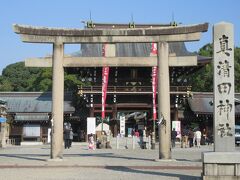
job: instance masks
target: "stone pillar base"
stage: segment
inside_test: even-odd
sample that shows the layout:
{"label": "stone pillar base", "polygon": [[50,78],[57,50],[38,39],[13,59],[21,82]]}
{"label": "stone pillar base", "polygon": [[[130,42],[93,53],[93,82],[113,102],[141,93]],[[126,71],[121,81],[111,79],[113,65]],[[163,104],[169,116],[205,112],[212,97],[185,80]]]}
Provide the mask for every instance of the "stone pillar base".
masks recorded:
{"label": "stone pillar base", "polygon": [[226,180],[224,179],[233,180],[240,179],[240,152],[208,152],[202,154],[203,167],[203,171],[202,176],[203,180]]}

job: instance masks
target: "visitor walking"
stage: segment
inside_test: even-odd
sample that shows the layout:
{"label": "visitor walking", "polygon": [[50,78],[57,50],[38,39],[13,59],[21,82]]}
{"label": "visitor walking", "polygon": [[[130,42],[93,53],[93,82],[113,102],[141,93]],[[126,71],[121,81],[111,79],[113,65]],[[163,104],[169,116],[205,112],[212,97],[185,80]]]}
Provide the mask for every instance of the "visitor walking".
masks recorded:
{"label": "visitor walking", "polygon": [[177,132],[174,127],[171,133],[171,140],[172,148],[176,147],[175,146],[176,139],[177,135]]}
{"label": "visitor walking", "polygon": [[94,150],[95,149],[94,144],[94,138],[92,132],[89,136],[88,141],[88,149],[90,149]]}
{"label": "visitor walking", "polygon": [[194,140],[193,142],[194,138],[194,133],[192,129],[189,129],[189,138],[188,136],[189,143],[189,147],[193,147],[194,145]]}
{"label": "visitor walking", "polygon": [[181,148],[187,148],[188,142],[188,140],[189,132],[187,128],[183,128],[182,135]]}
{"label": "visitor walking", "polygon": [[64,146],[66,150],[68,148],[69,149],[71,145],[70,133],[71,129],[71,124],[69,123],[64,123],[64,133],[63,131],[64,137]]}
{"label": "visitor walking", "polygon": [[198,128],[197,131],[195,133],[195,138],[197,142],[197,147],[200,148],[201,136],[202,134],[200,130]]}

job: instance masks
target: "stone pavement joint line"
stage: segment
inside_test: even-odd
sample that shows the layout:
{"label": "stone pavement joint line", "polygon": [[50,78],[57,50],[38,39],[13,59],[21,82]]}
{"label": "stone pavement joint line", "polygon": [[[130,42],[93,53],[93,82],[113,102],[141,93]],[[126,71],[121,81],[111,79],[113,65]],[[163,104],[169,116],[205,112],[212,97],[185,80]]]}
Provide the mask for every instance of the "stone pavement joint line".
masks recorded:
{"label": "stone pavement joint line", "polygon": [[15,168],[100,168],[105,169],[103,168],[109,169],[107,168],[118,169],[124,168],[139,169],[156,169],[154,170],[161,169],[171,169],[188,170],[198,170],[202,169],[202,166],[95,166],[71,165],[20,165],[16,164],[14,165],[0,165],[0,168],[12,168],[10,169]]}

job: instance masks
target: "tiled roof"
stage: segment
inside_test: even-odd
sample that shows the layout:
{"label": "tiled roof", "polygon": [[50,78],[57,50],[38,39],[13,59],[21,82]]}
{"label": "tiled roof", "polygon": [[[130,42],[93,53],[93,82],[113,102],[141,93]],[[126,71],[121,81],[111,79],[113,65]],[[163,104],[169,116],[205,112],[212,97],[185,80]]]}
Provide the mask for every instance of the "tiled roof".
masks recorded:
{"label": "tiled roof", "polygon": [[[150,56],[151,48],[151,44],[149,43],[116,43],[116,56],[119,57],[146,57]],[[101,57],[102,55],[102,44],[82,44],[81,47],[81,52],[77,53],[73,53],[72,56],[94,57]],[[187,50],[185,45],[184,42],[172,42],[170,43],[169,44],[169,52],[170,54],[174,54],[177,56],[184,56],[197,55],[196,53],[192,53]],[[198,56],[198,63],[204,63],[209,62],[212,58],[210,57]]]}
{"label": "tiled roof", "polygon": [[[7,112],[10,113],[50,113],[52,110],[52,97],[51,93],[35,92],[34,93],[28,92],[0,92],[0,99],[1,99],[7,102]],[[75,108],[71,105],[71,97],[68,95],[65,96],[64,107],[64,111],[67,112],[74,112]]]}

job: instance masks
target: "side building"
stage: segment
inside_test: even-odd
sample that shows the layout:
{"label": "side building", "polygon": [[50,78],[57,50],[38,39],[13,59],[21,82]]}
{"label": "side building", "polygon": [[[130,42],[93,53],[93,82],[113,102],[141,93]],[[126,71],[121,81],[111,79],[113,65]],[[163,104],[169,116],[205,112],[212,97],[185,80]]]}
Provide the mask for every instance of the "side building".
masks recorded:
{"label": "side building", "polygon": [[[21,142],[29,142],[27,141],[46,143],[48,137],[49,129],[51,126],[51,121],[52,99],[52,94],[49,92],[45,93],[39,92],[0,92],[0,99],[6,102],[7,110],[7,122],[9,126],[9,131],[7,135],[6,139],[12,140],[14,141],[9,141],[17,145],[21,144]],[[65,93],[64,110],[64,117],[67,121],[71,119],[71,115],[75,112],[75,108],[71,106],[71,98],[72,98],[70,93]]]}

